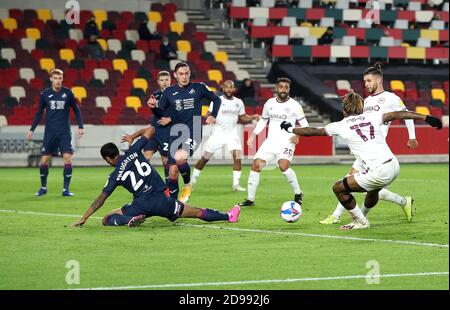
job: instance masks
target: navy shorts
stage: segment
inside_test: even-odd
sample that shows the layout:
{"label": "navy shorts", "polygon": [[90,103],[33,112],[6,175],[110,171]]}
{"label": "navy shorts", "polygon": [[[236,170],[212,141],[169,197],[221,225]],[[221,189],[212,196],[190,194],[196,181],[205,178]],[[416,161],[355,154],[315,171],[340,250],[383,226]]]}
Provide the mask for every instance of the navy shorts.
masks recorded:
{"label": "navy shorts", "polygon": [[155,127],[155,133],[154,135],[144,147],[144,151],[154,151],[154,152],[158,151],[162,157],[168,157],[169,145],[169,136],[170,128],[162,127]]}
{"label": "navy shorts", "polygon": [[164,217],[168,219],[173,222],[180,217],[183,212],[184,208],[184,204],[179,201],[167,196],[164,192],[156,192],[158,193],[153,193],[146,197],[145,200],[138,201],[134,201],[130,204],[124,205],[121,209],[123,215],[132,216],[145,215],[146,217],[157,216]]}
{"label": "navy shorts", "polygon": [[58,152],[62,154],[67,153],[73,154],[73,148],[71,142],[71,134],[57,135],[53,135],[45,134],[44,136],[43,145],[41,151],[42,155],[58,155]]}

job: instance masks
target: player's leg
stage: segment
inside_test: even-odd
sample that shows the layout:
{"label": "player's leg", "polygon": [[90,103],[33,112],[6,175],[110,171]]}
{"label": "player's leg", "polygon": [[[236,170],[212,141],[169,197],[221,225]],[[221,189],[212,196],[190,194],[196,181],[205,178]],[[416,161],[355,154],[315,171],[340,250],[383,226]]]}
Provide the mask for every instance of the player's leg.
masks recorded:
{"label": "player's leg", "polygon": [[247,198],[244,202],[240,203],[239,202],[239,206],[255,206],[255,202],[254,204],[257,189],[259,185],[260,175],[262,168],[266,165],[266,161],[260,158],[255,158],[252,164],[251,170],[249,174],[248,181],[248,193]]}
{"label": "player's leg", "polygon": [[388,190],[387,188],[384,188],[380,190],[379,195],[379,199],[390,202],[394,203],[396,205],[400,206],[405,214],[406,219],[408,222],[412,220],[413,205],[414,199],[410,196],[400,196],[400,195]]}
{"label": "player's leg", "polygon": [[190,185],[192,189],[197,182],[197,181],[203,169],[210,159],[212,158],[213,154],[206,151],[205,151],[201,159],[198,160],[196,164],[192,175]]}
{"label": "player's leg", "polygon": [[192,189],[189,183],[191,178],[190,175],[190,167],[187,160],[188,159],[190,154],[185,150],[183,149],[179,149],[175,154],[176,165],[180,175],[182,176],[184,184],[184,186],[180,194],[179,200],[184,203],[188,201],[191,193]]}
{"label": "player's leg", "polygon": [[233,162],[233,185],[232,187],[233,191],[245,191],[245,188],[241,187],[240,184],[240,180],[242,172],[241,169],[242,169],[241,156],[241,150],[235,149],[232,150]]}
{"label": "player's leg", "polygon": [[74,194],[70,192],[69,188],[73,170],[72,167],[72,153],[63,153],[64,168],[63,173],[63,179],[64,177],[63,186],[63,190],[62,195],[68,197],[70,197],[74,195]]}
{"label": "player's leg", "polygon": [[361,210],[365,217],[367,217],[368,214],[374,206],[378,203],[379,197],[379,189],[375,189],[377,190],[374,190],[367,192],[364,202],[363,206],[362,204]]}
{"label": "player's leg", "polygon": [[[318,223],[327,225],[331,224],[336,224],[340,223],[342,215],[346,210],[343,205],[339,202],[338,203],[333,213],[323,220]],[[349,172],[346,176],[347,177],[354,174],[358,172],[357,168],[356,167],[358,164],[356,160]]]}
{"label": "player's leg", "polygon": [[38,196],[42,196],[46,194],[47,192],[47,181],[49,170],[49,162],[51,158],[51,155],[42,155],[40,161],[40,173],[41,187],[35,195]]}
{"label": "player's leg", "polygon": [[342,226],[341,229],[347,230],[350,229],[359,229],[368,228],[370,225],[368,221],[365,217],[358,205],[354,197],[351,193],[354,192],[366,192],[367,190],[358,184],[353,175],[344,178],[344,179],[337,181],[333,187],[333,191],[339,201],[349,212],[353,222],[347,225]]}
{"label": "player's leg", "polygon": [[283,174],[285,176],[287,181],[290,185],[294,192],[294,201],[302,205],[303,193],[298,182],[296,174],[294,170],[290,168],[290,160],[281,158],[278,160],[278,164],[279,168]]}
{"label": "player's leg", "polygon": [[144,213],[132,203],[130,204],[126,204],[121,208],[116,209],[104,216],[102,222],[104,226],[122,226],[127,225],[130,227],[137,226],[144,222],[146,217]]}
{"label": "player's leg", "polygon": [[143,153],[145,158],[149,161],[151,160],[153,156],[156,151],[154,150],[144,150],[144,152]]}
{"label": "player's leg", "polygon": [[199,208],[193,207],[187,204],[184,204],[183,213],[182,211],[181,217],[186,218],[198,218],[208,222],[221,221],[237,222],[239,217],[240,209],[239,205],[235,205],[228,213],[206,208]]}
{"label": "player's leg", "polygon": [[168,160],[167,156],[163,156],[161,153],[161,159],[164,170],[165,178],[165,183],[167,184],[169,177],[169,169]]}

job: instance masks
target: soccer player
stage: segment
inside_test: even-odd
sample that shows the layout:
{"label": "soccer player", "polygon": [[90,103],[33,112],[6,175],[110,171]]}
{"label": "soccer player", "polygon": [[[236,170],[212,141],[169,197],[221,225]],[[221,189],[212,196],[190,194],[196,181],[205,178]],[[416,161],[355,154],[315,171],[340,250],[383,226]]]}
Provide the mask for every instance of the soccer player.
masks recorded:
{"label": "soccer player", "polygon": [[248,145],[252,147],[255,137],[261,133],[269,120],[268,136],[255,154],[254,159],[248,179],[248,195],[246,200],[238,205],[243,206],[254,206],[256,191],[259,184],[260,172],[264,166],[274,159],[276,159],[279,168],[292,188],[295,194],[294,199],[297,203],[302,204],[302,192],[297,179],[295,171],[290,168],[290,163],[293,157],[295,146],[298,142],[298,138],[280,129],[280,125],[282,121],[286,120],[295,126],[297,120],[303,128],[309,126],[300,104],[289,96],[291,81],[287,78],[279,78],[276,83],[276,97],[270,99],[265,103],[261,118],[247,141]]}
{"label": "soccer player", "polygon": [[49,171],[49,161],[52,155],[58,155],[58,151],[61,153],[64,161],[63,182],[63,187],[62,196],[73,196],[74,194],[70,192],[69,187],[72,175],[72,160],[73,150],[71,140],[70,119],[69,121],[70,108],[74,110],[78,126],[78,134],[80,138],[85,132],[81,113],[74,96],[71,90],[63,86],[63,71],[55,68],[50,71],[50,75],[51,87],[46,89],[41,92],[39,100],[39,106],[30,129],[27,135],[28,140],[31,140],[35,129],[39,123],[45,108],[46,112],[45,129],[40,166],[41,187],[35,195],[42,196],[47,193],[47,179]]}
{"label": "soccer player", "polygon": [[[238,131],[238,121],[243,124],[259,120],[259,115],[254,115],[250,116],[246,114],[244,104],[242,100],[233,96],[235,89],[233,81],[228,80],[223,83],[222,89],[224,93],[221,97],[221,105],[216,119],[216,123],[213,132],[209,138],[205,147],[205,151],[201,159],[197,162],[191,178],[190,187],[193,188],[205,165],[212,157],[214,153],[226,147],[232,154],[234,162],[233,169],[233,183],[232,187],[233,191],[246,191],[240,186],[241,168],[241,157],[242,148]],[[209,108],[208,115],[212,110],[212,103]]]}
{"label": "soccer player", "polygon": [[169,175],[168,186],[170,193],[173,198],[177,198],[179,189],[178,180],[180,173],[185,185],[180,195],[180,202],[187,202],[190,196],[191,191],[190,182],[190,167],[187,160],[194,152],[200,144],[202,137],[201,114],[202,100],[213,101],[213,107],[210,115],[206,120],[206,124],[214,124],[220,107],[221,101],[219,97],[209,90],[205,84],[190,82],[191,73],[189,65],[184,62],[179,62],[175,67],[174,74],[177,84],[173,86],[166,88],[159,101],[159,108],[166,114],[161,119],[159,123],[162,125],[170,124],[169,150],[168,155]]}
{"label": "soccer player", "polygon": [[[350,92],[345,98],[343,104],[344,119],[338,122],[331,123],[322,128],[291,128],[292,124],[288,122],[283,122],[280,127],[289,132],[301,136],[339,136],[346,141],[351,151],[363,166],[361,171],[345,177],[334,184],[333,190],[338,200],[350,214],[353,222],[340,228],[344,230],[369,228],[370,224],[366,217],[367,211],[375,206],[379,198],[379,191],[393,182],[400,172],[400,167],[397,159],[390,149],[385,140],[384,125],[394,119],[410,119],[425,120],[429,125],[438,129],[442,129],[442,123],[439,119],[429,115],[425,115],[407,111],[389,112],[385,113],[380,111],[373,113],[363,113],[363,98],[354,92]],[[367,192],[362,208],[360,209],[351,192]]]}
{"label": "soccer player", "polygon": [[[152,93],[148,101],[148,107],[152,110],[153,114],[150,124],[155,128],[155,134],[144,147],[144,156],[150,161],[156,151],[160,152],[162,163],[164,168],[166,183],[168,180],[169,168],[167,164],[168,146],[170,131],[170,126],[166,125],[167,126],[160,125],[160,120],[163,115],[163,111],[159,110],[158,103],[163,91],[170,86],[171,82],[170,72],[165,71],[159,71],[157,79],[157,83],[160,89]],[[137,132],[130,135],[124,135],[123,140],[127,141],[131,145],[134,136],[139,136]]]}
{"label": "soccer player", "polygon": [[85,213],[80,220],[76,221],[72,226],[82,226],[90,216],[103,205],[106,200],[113,192],[117,186],[122,186],[133,194],[133,201],[129,204],[124,205],[122,208],[117,209],[106,215],[103,219],[103,225],[110,226],[119,226],[128,225],[129,227],[136,226],[144,222],[146,217],[157,216],[164,217],[174,222],[178,217],[194,218],[198,218],[208,222],[219,221],[237,222],[240,212],[240,206],[235,206],[227,213],[225,213],[210,209],[202,209],[193,207],[183,203],[165,194],[166,185],[161,178],[142,153],[142,150],[156,130],[152,126],[148,126],[145,130],[142,137],[138,140],[121,156],[116,145],[112,143],[108,143],[102,146],[100,153],[105,161],[116,169],[109,176],[107,183],[102,192]]}
{"label": "soccer player", "polygon": [[[364,113],[381,112],[383,113],[407,110],[401,99],[393,93],[384,90],[383,85],[383,77],[382,68],[380,63],[376,63],[373,67],[368,68],[364,73],[364,79],[365,87],[371,95],[364,100]],[[413,198],[410,196],[403,197],[385,188],[379,191],[379,199],[391,202],[401,207],[408,221],[412,221],[412,210]],[[409,148],[414,149],[418,147],[418,143],[415,136],[414,120],[406,118],[405,123],[408,131],[409,139],[406,144]],[[333,213],[319,223],[324,224],[335,224],[340,223],[341,217],[346,208],[339,203]],[[357,158],[348,174],[348,176],[364,170],[363,165]],[[383,124],[382,131],[385,138],[388,133],[390,123]]]}

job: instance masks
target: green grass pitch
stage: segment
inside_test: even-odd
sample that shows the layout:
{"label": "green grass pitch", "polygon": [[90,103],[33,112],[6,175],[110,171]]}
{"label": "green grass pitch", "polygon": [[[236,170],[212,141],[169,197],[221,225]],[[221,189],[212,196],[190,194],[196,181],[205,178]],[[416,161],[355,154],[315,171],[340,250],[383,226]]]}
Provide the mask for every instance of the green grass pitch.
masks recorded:
{"label": "green grass pitch", "polygon": [[[406,224],[401,207],[381,201],[369,215],[371,229],[359,231],[340,231],[338,225],[323,226],[317,223],[334,209],[336,201],[331,189],[334,181],[346,174],[350,167],[343,165],[293,166],[305,195],[303,206],[304,215],[298,222],[291,224],[283,222],[278,215],[282,202],[293,199],[291,189],[278,169],[263,171],[254,209],[243,209],[239,223],[206,223],[199,220],[181,219],[174,224],[163,218],[150,218],[140,227],[102,227],[100,217],[130,201],[131,195],[122,188],[116,190],[104,206],[81,229],[69,227],[90,205],[100,192],[111,168],[74,168],[71,190],[75,193],[76,197],[61,197],[62,168],[51,168],[48,183],[49,193],[44,197],[33,197],[39,186],[39,169],[11,168],[0,169],[0,289],[61,289],[113,287],[159,289],[277,289],[290,290],[313,289],[449,289],[448,216],[449,211],[448,190],[449,164],[407,165],[403,164],[399,178],[389,187],[393,191],[414,197],[416,210],[413,222]],[[191,197],[190,203],[195,206],[226,210],[245,198],[245,193],[231,192],[231,166],[206,166]],[[65,275],[72,270],[65,265],[71,260],[78,261],[80,269],[80,284],[67,284]],[[240,185],[246,185],[249,169],[246,165]],[[378,280],[378,284],[370,284],[366,278]],[[376,270],[381,274],[380,278],[372,277]],[[357,199],[360,204],[362,195],[358,194]],[[348,223],[348,215],[341,223]]]}

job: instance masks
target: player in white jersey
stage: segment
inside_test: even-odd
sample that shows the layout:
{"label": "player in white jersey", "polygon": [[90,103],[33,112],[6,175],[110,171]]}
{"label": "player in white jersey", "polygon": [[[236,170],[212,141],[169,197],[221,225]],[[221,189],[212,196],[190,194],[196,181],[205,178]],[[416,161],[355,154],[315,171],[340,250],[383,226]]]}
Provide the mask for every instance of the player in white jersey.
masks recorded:
{"label": "player in white jersey", "polygon": [[[383,85],[383,77],[380,63],[376,63],[373,67],[368,68],[364,73],[364,80],[365,86],[370,94],[364,101],[364,113],[368,113],[379,112],[383,113],[399,111],[406,111],[407,109],[400,98],[396,94],[384,90]],[[402,196],[392,192],[387,189],[382,189],[379,193],[380,199],[391,202],[401,207],[408,221],[412,221],[412,208],[413,200],[411,196]],[[408,148],[413,149],[418,148],[418,143],[415,136],[414,120],[406,118],[405,123],[408,131],[409,139],[407,143]],[[336,224],[340,222],[341,217],[345,209],[339,202],[334,212],[319,223],[324,224]],[[361,162],[357,158],[348,174],[348,176],[363,170]],[[385,139],[389,129],[390,123],[383,125],[381,129]],[[365,212],[369,210],[362,210]]]}
{"label": "player in white jersey", "polygon": [[292,124],[288,122],[283,122],[280,127],[288,132],[303,136],[339,136],[346,141],[350,149],[362,166],[362,170],[352,175],[345,177],[334,184],[333,191],[340,202],[349,212],[353,222],[340,227],[344,230],[369,228],[370,224],[363,211],[359,208],[351,192],[367,192],[364,202],[363,208],[369,209],[375,206],[379,198],[379,191],[393,182],[400,172],[400,167],[397,159],[390,149],[386,142],[384,134],[384,125],[394,119],[419,119],[424,120],[433,127],[442,129],[442,123],[438,118],[407,111],[380,113],[363,113],[363,98],[352,91],[345,97],[343,107],[344,120],[337,122],[331,123],[323,128],[291,128]]}
{"label": "player in white jersey", "polygon": [[[216,152],[225,148],[232,153],[234,162],[233,169],[233,184],[232,189],[235,191],[246,191],[241,187],[239,183],[241,175],[241,156],[242,148],[241,141],[238,130],[238,120],[241,124],[245,124],[259,120],[259,115],[254,115],[250,116],[245,113],[245,107],[242,100],[233,96],[235,89],[234,82],[228,80],[223,83],[222,89],[224,94],[221,97],[221,105],[216,120],[213,132],[209,138],[205,146],[205,150],[201,159],[196,164],[190,183],[191,188],[195,185],[204,167]],[[211,103],[208,113],[212,112],[212,105]]]}
{"label": "player in white jersey", "polygon": [[290,168],[290,163],[293,157],[295,146],[298,142],[298,138],[280,129],[281,122],[286,121],[295,126],[297,120],[303,128],[309,126],[301,106],[298,102],[289,97],[291,82],[288,78],[278,78],[276,85],[277,96],[268,100],[264,106],[262,116],[248,140],[247,144],[252,147],[255,137],[261,133],[269,120],[269,126],[267,139],[263,143],[255,154],[248,180],[248,195],[246,200],[238,205],[243,206],[254,206],[256,191],[259,184],[260,174],[263,167],[275,158],[281,171],[285,176],[295,193],[294,200],[300,204],[302,201],[302,193],[296,175],[295,171]]}

